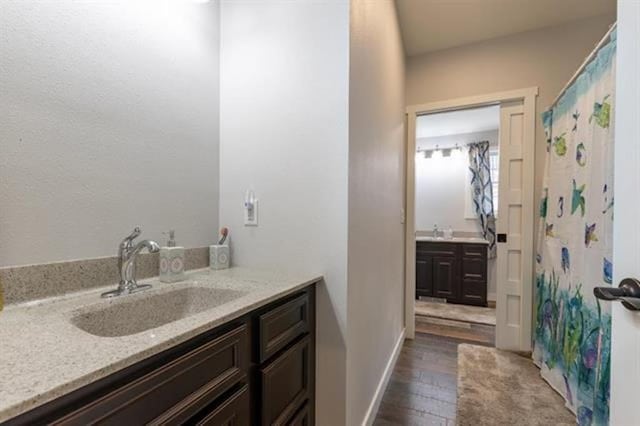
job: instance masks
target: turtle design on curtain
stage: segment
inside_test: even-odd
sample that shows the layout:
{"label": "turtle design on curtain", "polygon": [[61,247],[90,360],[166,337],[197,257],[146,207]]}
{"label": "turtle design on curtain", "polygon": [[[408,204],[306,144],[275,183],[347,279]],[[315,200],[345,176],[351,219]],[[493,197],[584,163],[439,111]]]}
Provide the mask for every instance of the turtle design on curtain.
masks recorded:
{"label": "turtle design on curtain", "polygon": [[612,120],[615,94],[615,32],[554,106],[542,115],[547,141],[547,154],[543,196],[540,208],[541,221],[536,260],[534,360],[541,370],[542,377],[564,397],[567,405],[576,415],[579,425],[608,425],[609,412],[611,315],[609,306],[600,304],[593,294],[593,287],[611,284],[612,274],[614,124]]}

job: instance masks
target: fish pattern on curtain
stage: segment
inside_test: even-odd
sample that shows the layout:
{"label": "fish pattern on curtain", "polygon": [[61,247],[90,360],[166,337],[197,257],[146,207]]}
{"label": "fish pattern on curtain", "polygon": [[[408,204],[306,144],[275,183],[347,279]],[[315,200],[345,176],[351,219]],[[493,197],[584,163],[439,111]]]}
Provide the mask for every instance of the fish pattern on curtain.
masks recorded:
{"label": "fish pattern on curtain", "polygon": [[490,155],[489,151],[490,145],[489,141],[484,141],[470,144],[468,149],[469,155],[469,168],[471,172],[471,187],[474,210],[480,221],[483,237],[489,242],[488,255],[492,259],[496,254],[496,229],[494,208],[493,201],[493,193],[490,169]]}
{"label": "fish pattern on curtain", "polygon": [[541,221],[536,260],[534,361],[541,369],[541,376],[565,398],[567,407],[574,412],[580,425],[608,425],[609,413],[611,317],[609,304],[601,304],[593,295],[593,287],[612,284],[613,180],[615,69],[615,32],[556,104],[542,115],[548,147],[540,213]]}

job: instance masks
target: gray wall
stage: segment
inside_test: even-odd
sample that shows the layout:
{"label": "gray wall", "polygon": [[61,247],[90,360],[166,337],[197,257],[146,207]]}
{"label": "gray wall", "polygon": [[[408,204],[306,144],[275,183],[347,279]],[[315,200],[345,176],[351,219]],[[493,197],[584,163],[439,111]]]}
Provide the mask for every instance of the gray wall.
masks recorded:
{"label": "gray wall", "polygon": [[358,425],[362,423],[370,407],[387,364],[404,325],[404,226],[401,222],[401,210],[404,205],[404,142],[405,138],[404,89],[404,53],[393,1],[351,0],[351,32],[349,106],[349,207],[348,296],[347,425]]}

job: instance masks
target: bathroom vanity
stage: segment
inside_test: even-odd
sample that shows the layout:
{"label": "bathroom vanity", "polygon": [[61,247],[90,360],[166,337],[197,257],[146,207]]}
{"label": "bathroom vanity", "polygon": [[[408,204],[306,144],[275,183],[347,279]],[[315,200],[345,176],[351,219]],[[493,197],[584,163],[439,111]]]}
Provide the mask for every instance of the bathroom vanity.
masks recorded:
{"label": "bathroom vanity", "polygon": [[[48,310],[59,314],[60,339],[45,342],[46,338],[23,350],[36,360],[30,371],[27,359],[19,354],[7,354],[13,365],[0,368],[14,367],[13,380],[23,391],[23,398],[0,403],[0,419],[9,425],[28,424],[83,425],[94,423],[120,425],[129,424],[258,425],[314,425],[315,351],[315,284],[319,278],[288,278],[279,283],[277,275],[260,282],[261,274],[231,269],[224,272],[203,271],[190,274],[190,282],[174,284],[144,293],[122,296],[120,300],[95,302],[96,293],[54,303]],[[143,303],[158,304],[153,297],[173,300],[184,316],[167,322],[168,317],[161,318],[165,325],[153,328],[127,324],[133,311],[141,311]],[[40,307],[8,310],[0,322],[10,329],[20,321],[39,314],[47,305]],[[218,298],[218,306],[202,310],[209,296]],[[112,327],[113,314],[119,316],[122,327]],[[56,324],[46,324],[40,332],[47,333]],[[69,356],[66,362],[57,363],[67,352]],[[40,352],[46,346],[50,346],[51,354]],[[74,326],[61,326],[64,318]],[[36,371],[47,366],[53,371]],[[142,315],[155,315],[152,309]],[[47,376],[58,379],[47,383]],[[194,310],[192,314],[184,314],[184,310]],[[23,332],[30,333],[28,324]],[[20,376],[21,370],[30,372]]]}
{"label": "bathroom vanity", "polygon": [[487,242],[477,238],[469,238],[437,239],[429,237],[416,238],[416,299],[421,296],[443,298],[452,303],[482,306],[487,306]]}

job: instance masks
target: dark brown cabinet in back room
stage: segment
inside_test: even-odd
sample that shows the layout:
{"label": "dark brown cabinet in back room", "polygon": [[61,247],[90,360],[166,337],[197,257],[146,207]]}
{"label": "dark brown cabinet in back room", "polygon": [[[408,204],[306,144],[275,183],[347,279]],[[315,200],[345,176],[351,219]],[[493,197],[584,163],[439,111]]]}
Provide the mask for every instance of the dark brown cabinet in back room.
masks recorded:
{"label": "dark brown cabinet in back room", "polygon": [[458,297],[458,273],[457,275],[458,264],[455,257],[449,256],[445,257],[433,257],[433,289],[434,297],[441,298],[445,298],[449,300],[456,300]]}
{"label": "dark brown cabinet in back room", "polygon": [[423,257],[417,257],[416,262],[416,294],[418,296],[434,297],[433,288],[433,257],[425,256]]}
{"label": "dark brown cabinet in back room", "polygon": [[452,303],[486,306],[487,302],[487,248],[486,244],[449,242],[417,241],[416,246],[416,298],[422,296],[443,298]]}
{"label": "dark brown cabinet in back room", "polygon": [[312,284],[306,288],[149,358],[8,421],[5,425],[21,425],[44,424],[73,426],[80,425],[196,425],[219,426],[282,425],[313,425],[315,415],[315,288]]}

